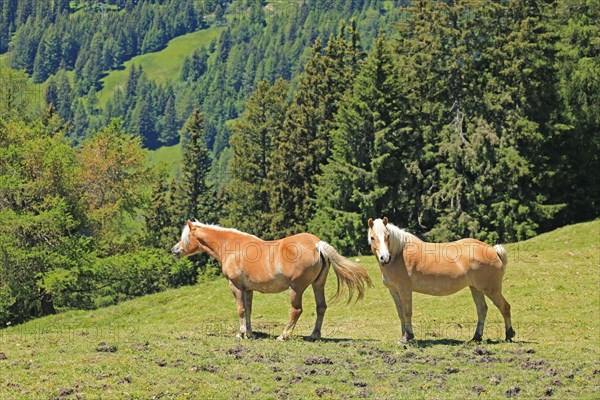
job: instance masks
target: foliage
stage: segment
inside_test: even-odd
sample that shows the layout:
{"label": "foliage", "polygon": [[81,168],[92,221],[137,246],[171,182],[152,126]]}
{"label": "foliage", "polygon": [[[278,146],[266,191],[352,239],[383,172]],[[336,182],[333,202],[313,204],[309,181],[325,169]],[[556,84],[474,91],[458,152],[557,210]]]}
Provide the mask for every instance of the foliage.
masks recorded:
{"label": "foliage", "polygon": [[[144,210],[163,211],[155,196],[152,200],[148,189],[158,176],[157,170],[146,165],[146,152],[142,147],[140,137],[125,133],[121,121],[115,120],[75,148],[70,146],[66,136],[66,127],[51,104],[37,119],[27,115],[18,115],[24,104],[16,101],[4,104],[0,127],[0,325],[17,322],[71,308],[88,309],[115,303],[121,300],[191,283],[197,281],[198,267],[188,260],[175,260],[165,251],[176,236],[172,231],[159,230],[156,243],[137,221]],[[21,74],[2,71],[9,93],[20,84],[29,85]],[[201,131],[201,120],[192,118],[189,127],[192,136],[198,138]],[[178,230],[175,219],[161,220],[157,218],[149,230],[162,223]],[[205,149],[205,162],[210,160]]]}
{"label": "foliage", "polygon": [[231,178],[226,187],[225,217],[222,222],[228,226],[234,226],[241,230],[263,237],[270,237],[270,218],[271,212],[269,198],[269,180],[275,152],[275,138],[282,129],[288,104],[287,95],[290,84],[279,78],[272,86],[266,81],[261,81],[256,90],[247,102],[245,111],[241,118],[236,121],[232,129],[233,133],[230,142],[234,152],[229,167]]}

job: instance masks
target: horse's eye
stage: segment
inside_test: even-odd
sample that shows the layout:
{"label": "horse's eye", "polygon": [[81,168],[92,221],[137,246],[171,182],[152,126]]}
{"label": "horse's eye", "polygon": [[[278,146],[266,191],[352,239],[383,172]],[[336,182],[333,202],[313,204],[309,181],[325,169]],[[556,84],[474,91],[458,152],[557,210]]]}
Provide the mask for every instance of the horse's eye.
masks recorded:
{"label": "horse's eye", "polygon": [[375,241],[375,238],[371,236],[370,240],[371,238],[371,241]]}

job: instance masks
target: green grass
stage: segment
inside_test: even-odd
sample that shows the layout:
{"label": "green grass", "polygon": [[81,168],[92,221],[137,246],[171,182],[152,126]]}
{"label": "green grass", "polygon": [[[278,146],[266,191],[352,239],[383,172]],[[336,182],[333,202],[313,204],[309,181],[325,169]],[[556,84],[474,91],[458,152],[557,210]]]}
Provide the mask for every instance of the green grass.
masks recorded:
{"label": "green grass", "polygon": [[[598,399],[600,392],[600,314],[599,291],[600,220],[566,227],[522,243],[507,245],[510,259],[503,292],[512,306],[513,320],[517,335],[514,343],[504,343],[500,313],[490,304],[484,342],[480,345],[464,342],[472,336],[477,316],[468,289],[448,297],[414,296],[414,319],[417,341],[407,346],[397,343],[401,331],[391,298],[380,281],[373,256],[360,258],[375,281],[362,302],[346,305],[342,302],[330,304],[324,321],[324,340],[313,344],[302,339],[311,332],[315,316],[313,294],[308,291],[304,297],[304,311],[294,337],[284,344],[275,340],[288,316],[288,294],[254,296],[253,327],[262,334],[257,339],[241,341],[234,338],[237,326],[234,301],[223,279],[153,295],[94,311],[71,311],[0,331],[0,398],[116,398],[120,399],[155,398],[230,398],[234,397],[283,398],[350,398],[359,397],[423,399],[513,398],[520,399]],[[330,275],[327,292],[330,296],[335,290],[335,278]]]}
{"label": "green grass", "polygon": [[165,146],[158,149],[148,152],[148,165],[151,166],[160,168],[167,172],[169,177],[173,178],[180,169],[183,160],[183,156],[181,150],[181,144],[170,146]]}
{"label": "green grass", "polygon": [[185,57],[192,55],[194,51],[201,47],[209,45],[212,40],[217,39],[223,28],[221,27],[212,27],[207,29],[180,36],[170,41],[166,48],[158,52],[150,53],[138,56],[126,62],[121,70],[113,71],[101,80],[103,87],[99,94],[99,100],[100,106],[104,107],[117,88],[124,88],[132,65],[142,66],[148,77],[158,83],[163,84],[170,80],[178,79]]}

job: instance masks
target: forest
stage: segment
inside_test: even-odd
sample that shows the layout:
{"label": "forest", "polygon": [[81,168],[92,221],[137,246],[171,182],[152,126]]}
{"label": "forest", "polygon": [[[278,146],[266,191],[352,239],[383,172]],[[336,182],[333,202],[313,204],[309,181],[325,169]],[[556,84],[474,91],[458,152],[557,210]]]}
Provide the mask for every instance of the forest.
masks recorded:
{"label": "forest", "polygon": [[[348,255],[367,254],[366,219],[381,216],[429,241],[446,241],[471,236],[493,244],[520,241],[563,225],[595,218],[600,215],[600,162],[600,2],[596,0],[531,1],[392,1],[368,0],[279,2],[163,0],[94,2],[7,0],[0,11],[0,311],[0,327],[66,309],[90,309],[216,276],[220,269],[204,256],[177,261],[168,254],[187,218],[229,226],[269,240],[308,230]],[[104,78],[134,57],[164,49],[173,38],[219,26],[222,34],[207,46],[190,49],[179,74],[159,84],[140,67],[131,67],[125,86],[117,88],[103,106],[98,101]],[[155,149],[180,143],[182,164],[175,172],[148,163]]]}

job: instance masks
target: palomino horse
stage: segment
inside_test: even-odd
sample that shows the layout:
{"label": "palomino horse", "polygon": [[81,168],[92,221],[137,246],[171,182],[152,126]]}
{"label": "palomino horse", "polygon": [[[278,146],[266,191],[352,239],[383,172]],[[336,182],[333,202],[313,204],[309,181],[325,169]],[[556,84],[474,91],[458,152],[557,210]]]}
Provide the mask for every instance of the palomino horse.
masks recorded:
{"label": "palomino horse", "polygon": [[464,239],[448,243],[427,243],[390,223],[385,219],[368,220],[369,232],[369,243],[379,263],[384,285],[388,288],[396,306],[402,325],[402,343],[414,338],[412,323],[412,292],[441,296],[449,295],[469,286],[477,309],[478,321],[473,341],[481,341],[487,312],[487,306],[484,295],[488,297],[498,308],[503,316],[505,324],[506,341],[510,341],[515,334],[511,324],[510,306],[502,294],[502,281],[507,263],[507,253],[500,244],[493,247],[475,239]]}
{"label": "palomino horse", "polygon": [[182,232],[181,240],[171,250],[176,257],[192,255],[204,251],[213,257],[221,264],[223,273],[236,300],[240,326],[238,337],[245,338],[252,335],[251,318],[253,291],[265,293],[279,293],[289,288],[291,297],[291,318],[278,340],[285,340],[290,336],[302,312],[302,295],[309,285],[312,285],[315,297],[317,316],[315,326],[309,339],[316,340],[320,338],[323,319],[327,307],[324,290],[329,268],[332,264],[338,280],[337,297],[347,288],[349,292],[349,302],[354,291],[358,291],[358,300],[364,296],[365,284],[371,285],[371,281],[365,269],[353,263],[342,256],[331,246],[317,237],[306,232],[275,241],[264,241],[255,236],[232,229],[188,221]]}

